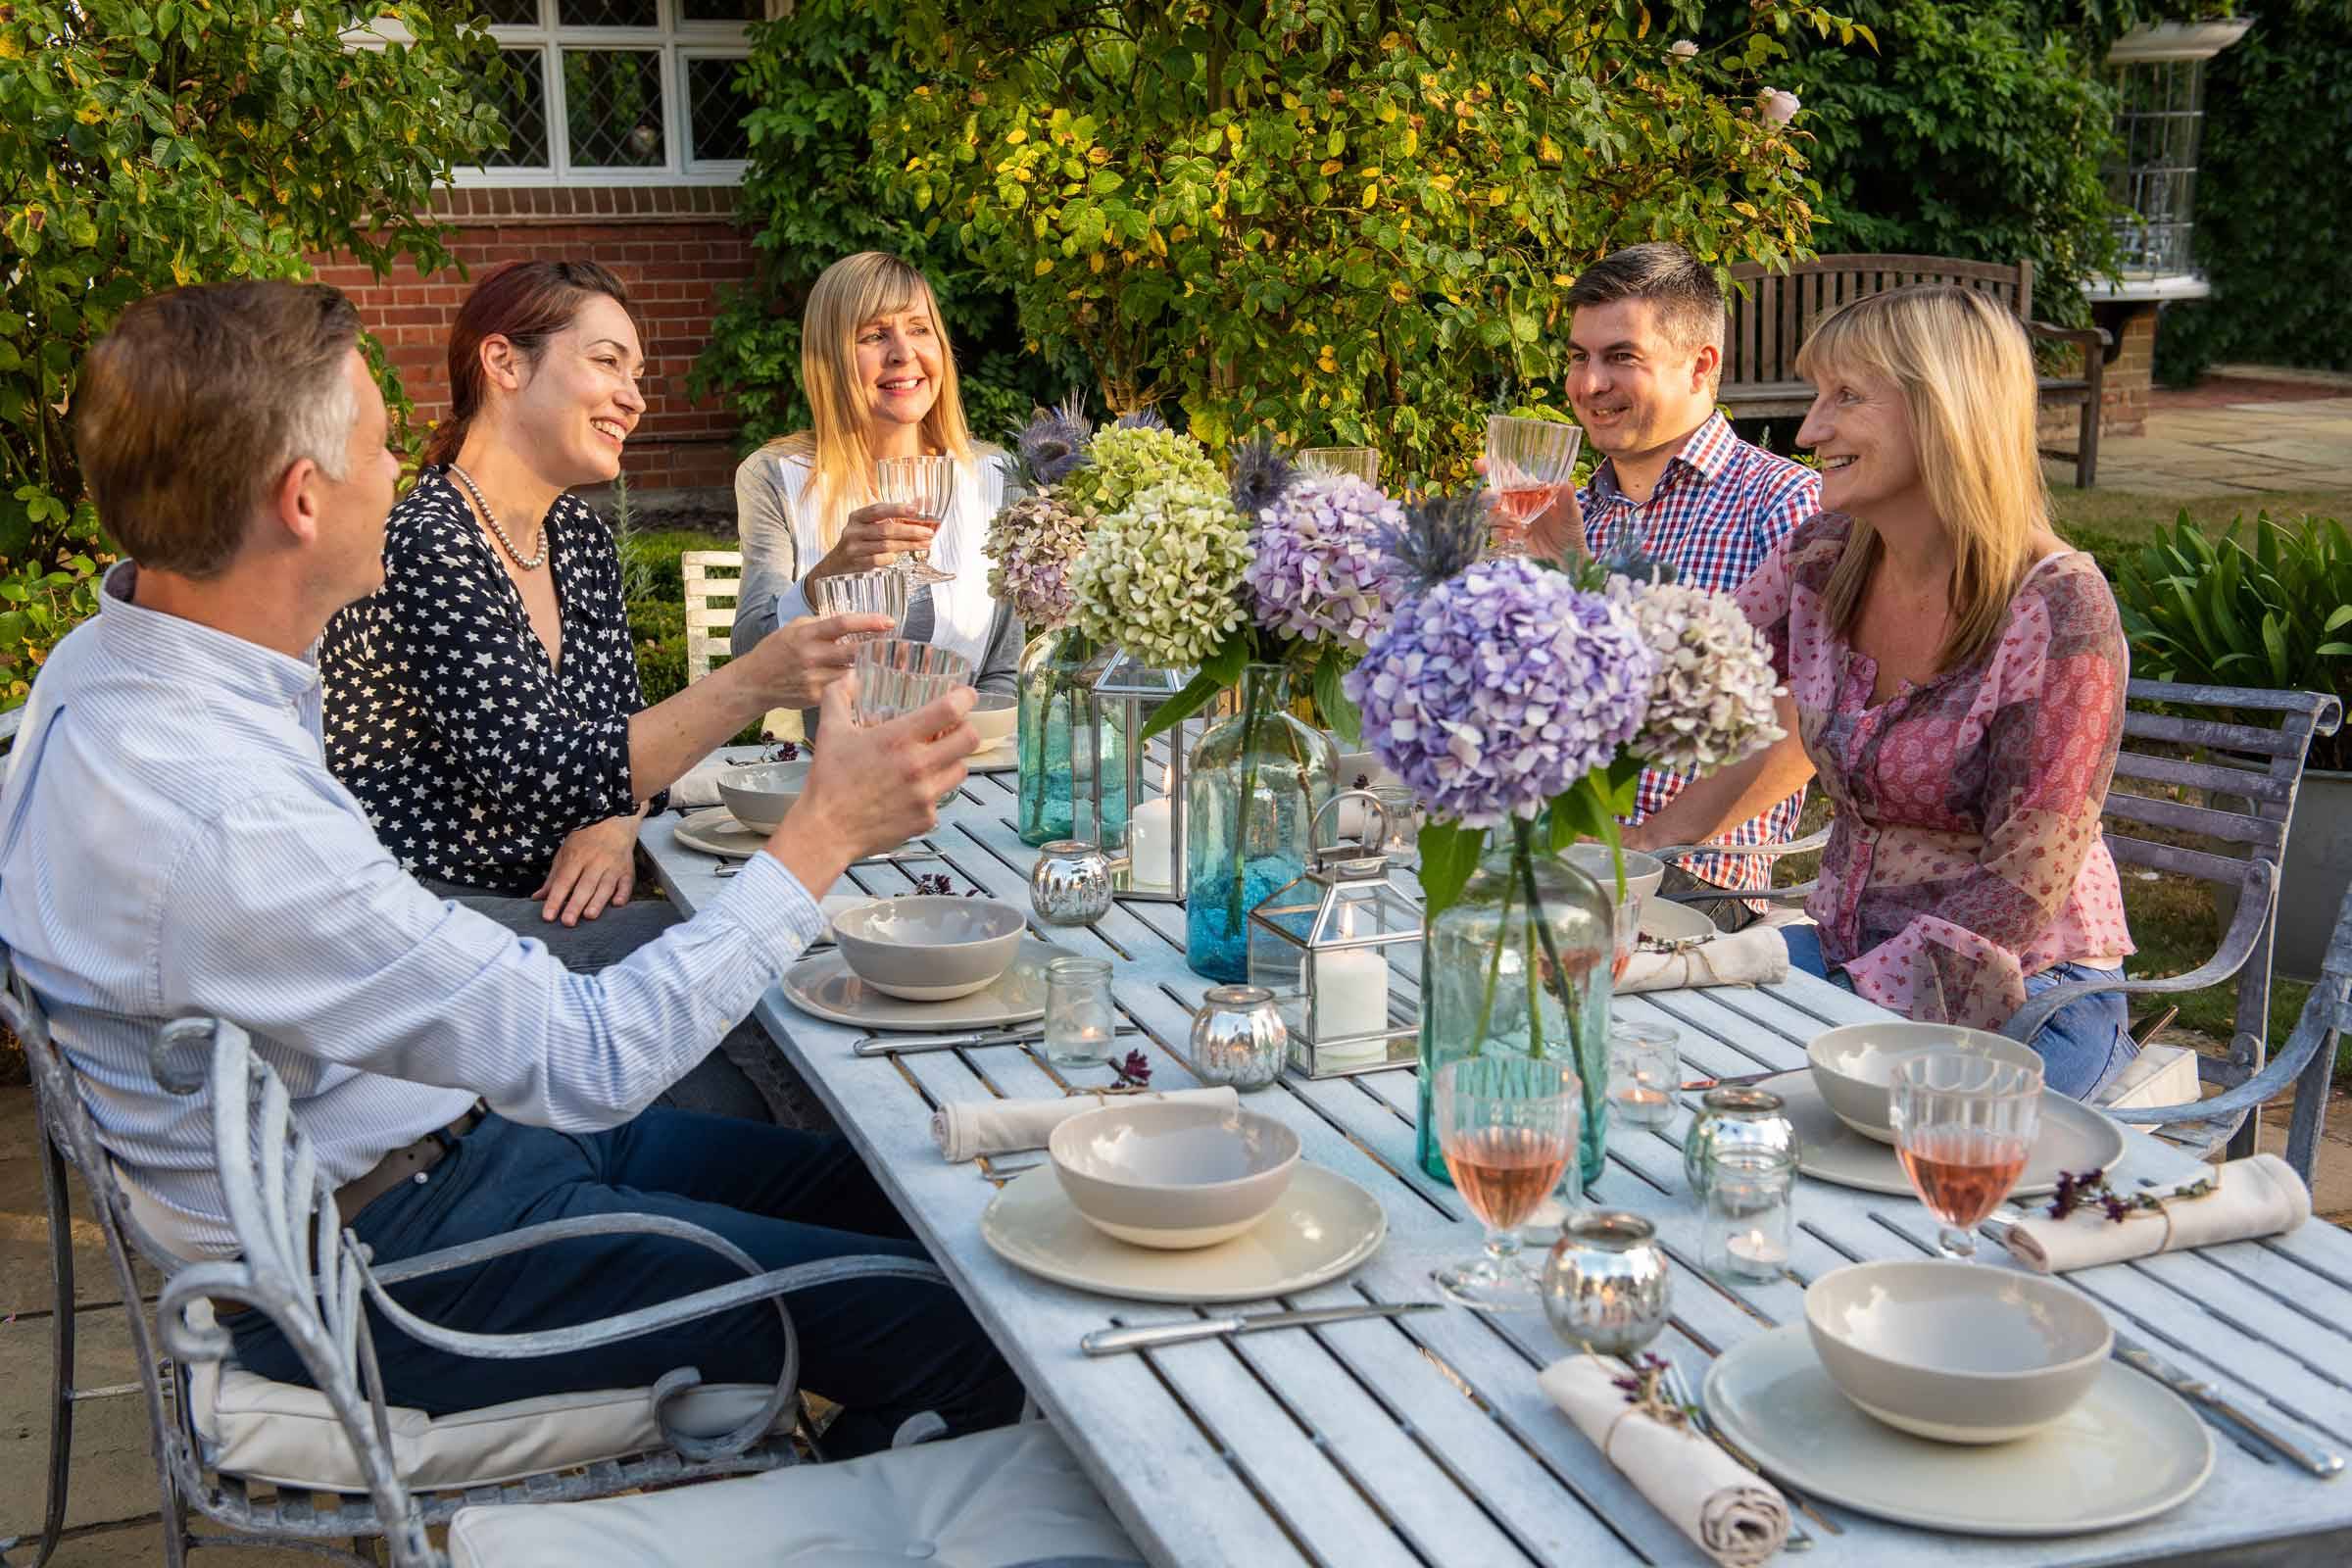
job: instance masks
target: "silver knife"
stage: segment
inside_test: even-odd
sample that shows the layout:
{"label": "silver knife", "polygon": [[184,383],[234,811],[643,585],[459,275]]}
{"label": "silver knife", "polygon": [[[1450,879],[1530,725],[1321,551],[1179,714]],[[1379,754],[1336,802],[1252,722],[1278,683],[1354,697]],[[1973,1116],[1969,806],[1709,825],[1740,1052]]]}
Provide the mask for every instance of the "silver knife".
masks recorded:
{"label": "silver knife", "polygon": [[2156,1381],[2209,1412],[2219,1416],[2315,1477],[2329,1480],[2344,1471],[2344,1457],[2329,1450],[2307,1448],[2236,1406],[2216,1385],[2190,1376],[2120,1333],[2115,1336],[2112,1357]]}
{"label": "silver knife", "polygon": [[1446,1303],[1431,1301],[1361,1303],[1330,1307],[1214,1316],[1160,1324],[1113,1328],[1090,1332],[1080,1339],[1080,1348],[1090,1356],[1105,1356],[1126,1351],[1152,1348],[1217,1337],[1367,1318],[1390,1318],[1441,1309]]}
{"label": "silver knife", "polygon": [[[990,1030],[924,1036],[880,1036],[858,1042],[854,1048],[854,1054],[866,1057],[933,1052],[969,1048],[1041,1043],[1046,1035],[1042,1027],[1022,1030]],[[1118,1037],[1144,1033],[1140,1025],[1118,1025],[1113,1032]]]}
{"label": "silver knife", "polygon": [[1790,1069],[1783,1068],[1769,1068],[1736,1076],[1718,1077],[1704,1077],[1681,1082],[1679,1092],[1696,1092],[1725,1087],[1744,1087],[1760,1083],[1769,1079],[1785,1075]]}

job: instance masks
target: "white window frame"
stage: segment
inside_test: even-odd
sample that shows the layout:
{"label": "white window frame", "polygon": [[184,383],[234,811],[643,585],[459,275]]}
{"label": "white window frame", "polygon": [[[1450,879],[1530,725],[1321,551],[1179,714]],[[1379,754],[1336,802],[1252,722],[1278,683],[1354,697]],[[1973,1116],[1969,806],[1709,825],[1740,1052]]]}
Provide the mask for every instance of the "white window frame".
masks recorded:
{"label": "white window frame", "polygon": [[[750,52],[748,24],[684,21],[681,0],[657,0],[658,27],[592,27],[558,25],[554,21],[559,0],[537,0],[540,24],[532,26],[494,24],[486,29],[501,49],[536,49],[539,55],[550,162],[541,166],[466,167],[454,171],[452,184],[460,188],[527,187],[727,186],[740,185],[748,165],[744,160],[691,160],[691,113],[685,68],[686,59],[747,59]],[[664,165],[646,167],[577,166],[571,163],[561,56],[565,48],[657,52],[661,58],[660,83],[663,106]]]}

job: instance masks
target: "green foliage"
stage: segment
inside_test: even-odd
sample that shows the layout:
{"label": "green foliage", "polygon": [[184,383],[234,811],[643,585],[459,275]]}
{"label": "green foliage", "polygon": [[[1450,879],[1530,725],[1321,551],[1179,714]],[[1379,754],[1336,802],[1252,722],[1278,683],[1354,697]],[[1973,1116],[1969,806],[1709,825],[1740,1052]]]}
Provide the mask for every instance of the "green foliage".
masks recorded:
{"label": "green foliage", "polygon": [[2167,380],[2187,381],[2214,360],[2236,360],[2352,371],[2352,248],[2347,247],[2342,191],[2347,148],[2352,148],[2352,24],[2343,5],[2312,7],[2270,0],[2256,7],[2253,30],[2208,65],[2205,121],[2196,192],[2196,258],[2215,288],[2212,299],[2168,310],[2158,339],[2158,370]]}
{"label": "green foliage", "polygon": [[900,98],[874,126],[882,186],[1012,288],[1026,334],[1049,350],[1082,353],[1115,411],[1166,405],[1213,449],[1260,426],[1295,444],[1377,444],[1407,482],[1462,477],[1483,440],[1485,408],[1502,382],[1556,389],[1564,372],[1561,291],[1595,256],[1637,239],[1677,238],[1714,264],[1805,255],[1814,188],[1802,172],[1804,135],[1759,114],[1760,75],[1796,28],[1853,36],[1826,12],[1764,0],[1715,52],[1688,65],[1667,56],[1668,30],[1633,0],[1515,9],[1473,0],[1402,5],[1367,0],[1277,0],[1243,8],[1067,0],[906,0],[910,36],[930,46],[940,77]]}
{"label": "green foliage", "polygon": [[[2003,263],[2029,258],[2037,266],[2036,315],[2067,320],[2084,319],[2086,308],[2076,285],[2105,272],[2115,257],[2114,213],[2101,171],[2113,148],[2114,95],[2098,68],[2105,49],[2053,23],[2030,0],[1998,0],[1963,7],[1923,0],[1858,0],[1847,9],[1875,30],[1877,52],[1810,44],[1784,74],[1810,112],[1803,122],[1820,140],[1815,162],[1824,194],[1814,239],[1818,250],[1937,255]],[[1717,3],[1709,17],[1729,21],[1731,8]]]}
{"label": "green foliage", "polygon": [[[2275,520],[2265,511],[2254,520],[2252,545],[2240,539],[2242,517],[2213,539],[2182,518],[2126,563],[2116,588],[2125,629],[2132,647],[2135,673],[2158,680],[2346,694],[2352,691],[2352,535],[2335,519],[2306,517],[2292,523]],[[2352,766],[2352,738],[2342,732],[2314,742],[2311,765],[2336,769]]]}
{"label": "green foliage", "polygon": [[727,291],[689,384],[697,397],[720,392],[743,420],[747,445],[809,425],[809,414],[800,386],[801,319],[808,289],[827,265],[862,250],[890,251],[924,270],[938,292],[956,349],[968,422],[984,439],[999,440],[1042,398],[1057,394],[1063,384],[1054,366],[1025,357],[1010,295],[932,222],[891,209],[868,134],[868,124],[930,82],[905,55],[906,11],[896,0],[806,0],[752,31],[754,48],[736,86],[748,101],[746,123],[752,151],[737,210],[761,256],[759,273],[749,285]]}
{"label": "green foliage", "polygon": [[[10,262],[0,272],[0,702],[22,693],[50,643],[93,605],[90,579],[104,559],[66,423],[74,380],[86,349],[132,300],[177,284],[241,276],[303,277],[309,253],[339,249],[382,272],[405,256],[426,271],[450,264],[442,230],[417,217],[434,183],[497,143],[504,129],[468,93],[492,57],[486,37],[460,7],[294,0],[58,0],[0,8],[0,225]],[[413,43],[347,49],[342,34],[378,17],[404,25]],[[375,362],[399,412],[407,408],[379,356]]]}

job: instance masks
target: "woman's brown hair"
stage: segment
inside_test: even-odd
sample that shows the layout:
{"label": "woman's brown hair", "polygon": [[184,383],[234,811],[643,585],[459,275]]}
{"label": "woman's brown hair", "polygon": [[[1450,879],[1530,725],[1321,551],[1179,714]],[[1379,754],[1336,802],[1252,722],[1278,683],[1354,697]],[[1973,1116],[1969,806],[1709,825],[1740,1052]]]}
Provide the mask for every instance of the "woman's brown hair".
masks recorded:
{"label": "woman's brown hair", "polygon": [[447,357],[453,411],[435,426],[421,459],[425,465],[444,466],[456,459],[471,422],[485,401],[485,376],[480,348],[489,337],[504,337],[527,363],[536,363],[548,340],[572,324],[585,301],[599,295],[610,297],[636,320],[636,314],[623,285],[613,273],[594,262],[531,261],[505,264],[484,275],[467,296],[453,326]]}

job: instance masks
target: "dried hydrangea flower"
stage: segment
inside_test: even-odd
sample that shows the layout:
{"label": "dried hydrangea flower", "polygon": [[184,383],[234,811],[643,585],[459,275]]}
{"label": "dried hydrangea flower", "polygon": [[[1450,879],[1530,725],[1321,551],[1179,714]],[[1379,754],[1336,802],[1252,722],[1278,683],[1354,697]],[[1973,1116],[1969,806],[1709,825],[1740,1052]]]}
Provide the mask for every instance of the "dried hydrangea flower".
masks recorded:
{"label": "dried hydrangea flower", "polygon": [[1074,622],[1082,633],[1100,643],[1113,644],[1153,664],[1179,669],[1199,664],[1243,617],[1241,587],[1250,558],[1248,530],[1213,467],[1205,479],[1188,475],[1166,478],[1136,493],[1125,507],[1104,515],[1069,574]]}
{"label": "dried hydrangea flower", "polygon": [[1071,604],[1067,574],[1086,543],[1097,519],[1068,508],[1058,491],[1051,489],[1020,497],[1000,510],[988,526],[982,552],[992,563],[987,583],[992,597],[1008,605],[1031,634],[1059,629],[1069,618]]}
{"label": "dried hydrangea flower", "polygon": [[1361,663],[1346,677],[1345,690],[1361,710],[1367,747],[1439,817],[1470,827],[1494,827],[1511,818],[1533,819],[1547,802],[1610,761],[1642,726],[1655,659],[1627,611],[1604,596],[1580,592],[1567,577],[1524,559],[1485,561],[1402,602],[1390,628],[1374,637]]}
{"label": "dried hydrangea flower", "polygon": [[1774,702],[1782,693],[1771,664],[1769,646],[1728,595],[1673,584],[1638,585],[1620,576],[1609,581],[1607,595],[1630,613],[1656,660],[1643,725],[1631,744],[1634,754],[1659,766],[1704,773],[1738,761],[1781,738]]}
{"label": "dried hydrangea flower", "polygon": [[1198,440],[1164,429],[1119,425],[1097,433],[1088,445],[1088,463],[1071,474],[1062,487],[1063,500],[1075,512],[1105,514],[1123,510],[1140,490],[1164,481],[1185,480],[1224,489],[1224,477]]}

